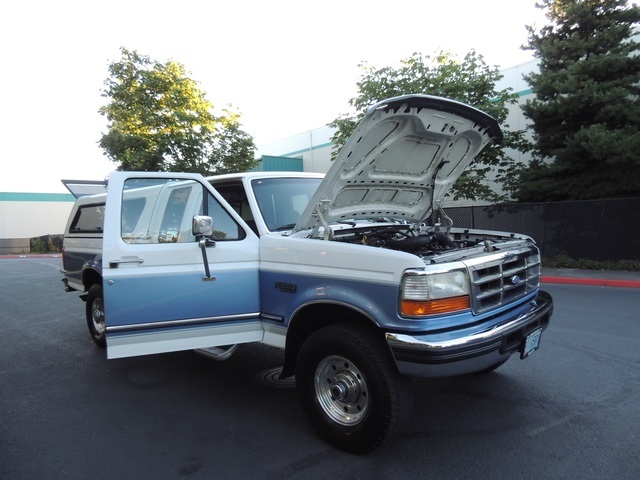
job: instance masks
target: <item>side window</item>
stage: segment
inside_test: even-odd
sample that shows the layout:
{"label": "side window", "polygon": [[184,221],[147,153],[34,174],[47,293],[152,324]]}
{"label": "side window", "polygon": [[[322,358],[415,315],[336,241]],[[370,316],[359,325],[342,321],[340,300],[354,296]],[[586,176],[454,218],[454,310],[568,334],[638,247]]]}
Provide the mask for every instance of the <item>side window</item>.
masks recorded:
{"label": "side window", "polygon": [[217,191],[234,209],[254,232],[259,235],[255,220],[253,216],[243,184],[238,184],[218,185],[214,185]]}
{"label": "side window", "polygon": [[[192,220],[194,215],[201,214],[212,216],[214,224],[214,232],[213,237],[217,240],[237,240],[245,237],[245,233],[233,219],[206,189],[199,182],[191,180],[163,179],[142,179],[136,178],[125,181],[123,193],[121,224],[121,236],[125,242],[134,244],[143,243],[176,243],[195,242],[196,238],[192,233]],[[203,192],[206,192],[206,201],[203,201]]]}
{"label": "side window", "polygon": [[122,205],[122,233],[123,237],[129,237],[135,230],[142,215],[145,206],[146,200],[145,198],[132,198],[123,200]]}
{"label": "side window", "polygon": [[105,206],[104,204],[97,204],[95,205],[88,205],[80,207],[74,218],[73,222],[70,226],[70,233],[102,233],[103,231]]}
{"label": "side window", "polygon": [[158,236],[158,243],[168,243],[187,242],[196,240],[191,235],[190,230],[191,224],[188,220],[193,217],[193,213],[187,216],[187,208],[190,203],[190,198],[193,194],[194,187],[198,186],[193,184],[191,185],[183,186],[169,189],[168,197],[163,209],[158,211],[163,213]]}
{"label": "side window", "polygon": [[213,218],[213,232],[212,237],[217,240],[240,240],[246,237],[246,233],[235,221],[216,199],[207,191],[207,208],[204,214]]}

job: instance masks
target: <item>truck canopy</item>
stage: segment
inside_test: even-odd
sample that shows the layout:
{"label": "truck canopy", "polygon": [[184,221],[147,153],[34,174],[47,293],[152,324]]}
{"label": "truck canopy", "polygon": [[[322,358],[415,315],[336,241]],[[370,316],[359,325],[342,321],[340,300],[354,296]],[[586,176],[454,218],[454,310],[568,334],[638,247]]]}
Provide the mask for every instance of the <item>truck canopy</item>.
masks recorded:
{"label": "truck canopy", "polygon": [[107,180],[68,180],[63,179],[61,181],[69,191],[76,199],[85,196],[107,193]]}

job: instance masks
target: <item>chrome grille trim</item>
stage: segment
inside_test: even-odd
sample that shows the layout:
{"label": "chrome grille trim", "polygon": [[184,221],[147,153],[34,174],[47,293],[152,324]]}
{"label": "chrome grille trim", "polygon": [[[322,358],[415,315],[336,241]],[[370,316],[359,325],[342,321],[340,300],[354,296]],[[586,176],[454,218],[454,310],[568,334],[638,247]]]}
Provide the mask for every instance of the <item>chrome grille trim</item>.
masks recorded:
{"label": "chrome grille trim", "polygon": [[513,302],[537,290],[540,285],[541,270],[540,255],[536,247],[527,244],[527,246],[481,258],[470,262],[466,262],[471,282],[472,306],[474,313],[480,314]]}

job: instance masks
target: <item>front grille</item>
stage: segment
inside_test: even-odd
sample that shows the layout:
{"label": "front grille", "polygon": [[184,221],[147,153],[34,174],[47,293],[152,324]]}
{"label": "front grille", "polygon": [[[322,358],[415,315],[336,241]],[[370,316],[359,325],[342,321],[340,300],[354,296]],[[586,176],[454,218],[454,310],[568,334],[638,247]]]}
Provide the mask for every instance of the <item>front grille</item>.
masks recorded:
{"label": "front grille", "polygon": [[468,266],[472,285],[472,295],[473,309],[475,313],[482,313],[515,301],[537,290],[540,285],[541,268],[539,252],[535,248],[511,255],[507,254],[498,259],[485,262],[476,265]]}

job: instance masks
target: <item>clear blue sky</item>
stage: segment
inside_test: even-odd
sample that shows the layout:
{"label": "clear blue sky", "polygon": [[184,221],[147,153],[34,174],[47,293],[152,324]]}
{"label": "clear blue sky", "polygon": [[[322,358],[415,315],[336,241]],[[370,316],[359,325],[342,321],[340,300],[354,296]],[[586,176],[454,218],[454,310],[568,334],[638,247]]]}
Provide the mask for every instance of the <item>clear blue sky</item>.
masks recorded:
{"label": "clear blue sky", "polygon": [[162,62],[172,59],[183,64],[217,108],[230,103],[241,112],[243,128],[261,145],[324,125],[348,110],[347,100],[355,95],[355,84],[359,77],[358,64],[364,61],[376,67],[394,65],[414,52],[432,54],[440,48],[462,56],[472,48],[484,56],[488,64],[505,68],[532,60],[531,52],[519,49],[526,41],[525,25],[542,24],[544,16],[534,6],[535,0],[483,0],[416,1],[340,0],[297,1],[113,0],[106,2],[60,0],[37,0],[25,2],[5,2],[0,9],[1,100],[0,133],[0,192],[64,192],[60,178],[101,179],[114,168],[96,145],[106,125],[97,110],[106,101],[100,95],[109,62],[118,59],[121,45]]}

